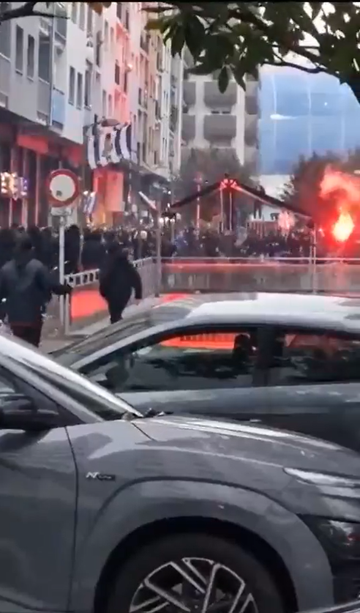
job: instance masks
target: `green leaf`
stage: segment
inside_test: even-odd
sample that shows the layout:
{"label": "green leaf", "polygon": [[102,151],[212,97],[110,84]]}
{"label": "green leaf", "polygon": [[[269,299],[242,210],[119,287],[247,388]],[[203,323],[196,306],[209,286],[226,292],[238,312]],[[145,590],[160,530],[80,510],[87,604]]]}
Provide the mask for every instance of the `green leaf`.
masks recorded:
{"label": "green leaf", "polygon": [[242,68],[241,64],[237,64],[237,65],[232,67],[232,72],[234,77],[237,84],[245,90],[246,86],[245,79],[244,80],[245,74]]}
{"label": "green leaf", "polygon": [[222,94],[223,93],[225,92],[228,86],[229,82],[229,73],[228,69],[225,65],[221,70],[219,75],[218,78],[218,84],[219,90]]}
{"label": "green leaf", "polygon": [[182,26],[177,25],[179,26],[176,26],[175,30],[172,35],[171,42],[171,53],[173,57],[178,54],[180,55],[184,46],[185,42],[185,38],[184,33]]}
{"label": "green leaf", "polygon": [[203,49],[205,33],[205,29],[203,23],[196,17],[192,15],[188,15],[185,20],[184,27],[185,42],[191,54],[193,55],[194,59],[197,59]]}

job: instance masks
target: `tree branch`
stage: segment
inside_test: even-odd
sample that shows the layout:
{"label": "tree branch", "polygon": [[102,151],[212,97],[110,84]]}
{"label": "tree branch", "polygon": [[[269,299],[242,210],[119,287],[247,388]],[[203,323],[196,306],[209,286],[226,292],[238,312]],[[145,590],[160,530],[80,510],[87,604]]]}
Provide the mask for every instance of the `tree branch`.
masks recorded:
{"label": "tree branch", "polygon": [[27,2],[23,5],[9,10],[3,13],[0,12],[0,24],[6,21],[14,19],[33,16],[42,17],[52,18],[55,16],[44,11],[36,11],[35,7],[38,2]]}
{"label": "tree branch", "polygon": [[274,51],[274,56],[278,62],[265,61],[264,64],[284,67],[295,68],[299,70],[308,74],[329,73],[325,68],[319,66],[311,68],[290,62],[285,60]]}
{"label": "tree branch", "polygon": [[249,9],[244,6],[242,8],[230,9],[229,12],[229,19],[239,20],[252,25],[258,29],[261,33],[266,35],[272,43],[279,45],[279,42],[283,47],[296,54],[309,60],[313,64],[319,63],[319,57],[316,55],[308,52],[308,48],[292,43],[287,39],[286,40],[278,35],[276,36],[271,34],[271,28]]}

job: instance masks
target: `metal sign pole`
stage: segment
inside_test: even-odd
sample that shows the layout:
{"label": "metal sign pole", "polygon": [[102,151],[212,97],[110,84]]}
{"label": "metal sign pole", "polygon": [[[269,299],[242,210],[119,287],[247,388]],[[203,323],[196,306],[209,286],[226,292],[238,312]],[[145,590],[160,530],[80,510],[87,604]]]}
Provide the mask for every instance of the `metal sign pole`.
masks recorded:
{"label": "metal sign pole", "polygon": [[156,254],[155,269],[156,273],[155,288],[155,295],[157,298],[160,294],[162,274],[161,253],[161,222],[160,224],[161,216],[161,204],[160,199],[157,203],[157,208],[156,223],[157,221],[156,230]]}
{"label": "metal sign pole", "polygon": [[[65,230],[67,218],[71,213],[70,205],[72,205],[80,195],[79,183],[78,178],[73,172],[65,169],[59,169],[50,173],[46,183],[48,196],[52,204],[52,216],[59,216],[59,256],[58,260],[59,276],[59,282],[64,285],[65,279]],[[59,317],[62,327],[65,328],[68,320],[68,314],[65,308],[70,305],[63,295],[59,300]]]}
{"label": "metal sign pole", "polygon": [[[64,215],[59,217],[59,280],[60,284],[64,284],[65,280],[65,233],[66,219]],[[60,295],[60,300],[59,304],[60,310],[60,319],[61,325],[65,325],[65,297]]]}
{"label": "metal sign pole", "polygon": [[312,263],[312,293],[317,293],[317,235],[316,226],[314,226],[311,237],[312,243],[311,249]]}

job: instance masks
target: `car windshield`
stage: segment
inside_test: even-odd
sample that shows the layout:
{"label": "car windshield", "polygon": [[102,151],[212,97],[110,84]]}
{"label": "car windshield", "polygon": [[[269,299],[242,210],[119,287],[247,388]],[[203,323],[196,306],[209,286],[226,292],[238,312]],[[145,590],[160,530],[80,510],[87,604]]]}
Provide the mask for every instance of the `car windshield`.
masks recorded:
{"label": "car windshield", "polygon": [[1,353],[1,359],[5,367],[7,362],[11,360],[30,371],[80,404],[86,409],[95,414],[102,419],[107,420],[123,418],[125,414],[136,416],[142,415],[126,402],[79,374],[65,367],[50,357],[14,338],[3,335],[0,339]]}
{"label": "car windshield", "polygon": [[166,306],[162,306],[159,308],[154,308],[130,317],[128,317],[115,324],[108,326],[96,333],[90,336],[72,343],[61,350],[56,351],[51,354],[57,361],[66,366],[70,366],[80,359],[90,356],[98,351],[110,346],[114,343],[124,340],[133,335],[144,332],[152,327],[179,319],[185,316],[188,311],[181,308],[170,308]]}
{"label": "car windshield", "polygon": [[94,334],[71,344],[62,349],[52,353],[52,357],[65,366],[69,366],[81,358],[86,357],[108,346],[112,346],[112,343],[120,341],[132,335],[140,333],[148,329],[152,324],[149,314],[143,314],[140,316],[136,316],[127,318]]}

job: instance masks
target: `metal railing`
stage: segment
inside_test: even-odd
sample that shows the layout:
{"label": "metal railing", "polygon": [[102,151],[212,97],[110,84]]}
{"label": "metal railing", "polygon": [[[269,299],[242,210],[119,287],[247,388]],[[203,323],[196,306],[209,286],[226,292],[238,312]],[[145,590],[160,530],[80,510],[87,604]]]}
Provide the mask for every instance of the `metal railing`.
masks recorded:
{"label": "metal railing", "polygon": [[[65,335],[71,332],[73,321],[73,308],[75,304],[77,293],[83,291],[93,291],[98,294],[99,269],[84,271],[74,274],[68,275],[65,278],[66,283],[73,287],[72,297],[61,298],[60,300],[64,300],[64,321],[61,322]],[[137,260],[133,262],[141,277],[143,293],[143,298],[147,298],[156,294],[156,266],[152,258],[146,258],[141,260]],[[106,305],[104,302],[104,309],[101,311],[92,315],[106,314]]]}
{"label": "metal railing", "polygon": [[175,258],[162,261],[162,292],[224,292],[235,291],[254,292],[259,291],[268,292],[341,293],[360,293],[360,259],[350,259],[345,261],[335,258],[326,258],[315,261],[311,259],[301,258],[254,259],[244,258]]}
{"label": "metal railing", "polygon": [[[310,259],[302,258],[252,259],[246,258],[175,258],[162,260],[161,284],[159,289],[157,264],[152,257],[133,262],[141,275],[144,299],[157,294],[160,288],[161,293],[232,292],[323,293],[333,294],[360,295],[360,259],[350,259],[345,261],[334,258],[321,259],[316,262]],[[66,280],[74,289],[71,300],[65,299],[63,328],[66,334],[73,328],[74,307],[81,292],[92,291],[98,296],[98,288],[99,270],[90,270],[66,276]],[[100,304],[101,311],[92,315],[106,315],[106,303]]]}

